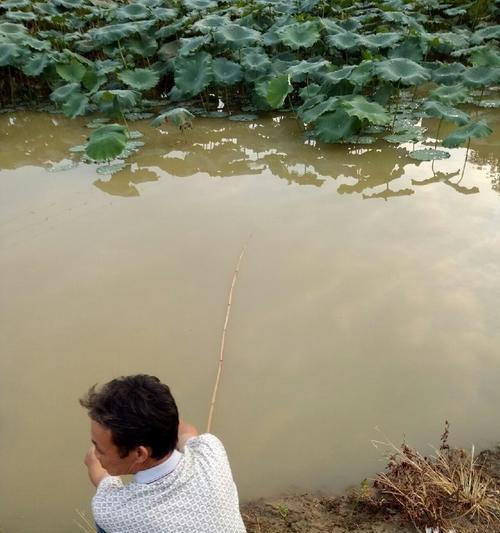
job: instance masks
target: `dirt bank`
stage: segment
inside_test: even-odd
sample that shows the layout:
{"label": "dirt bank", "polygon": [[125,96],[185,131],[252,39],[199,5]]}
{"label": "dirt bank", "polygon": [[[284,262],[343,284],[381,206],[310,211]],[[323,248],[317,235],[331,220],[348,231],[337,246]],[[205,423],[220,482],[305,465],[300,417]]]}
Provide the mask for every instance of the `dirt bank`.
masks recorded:
{"label": "dirt bank", "polygon": [[[248,533],[277,533],[282,532],[305,533],[344,533],[348,532],[373,533],[408,533],[418,531],[402,514],[393,510],[380,508],[370,504],[376,497],[375,489],[367,485],[339,495],[316,493],[290,494],[275,498],[253,501],[242,506],[242,512]],[[483,451],[478,457],[478,461],[500,489],[500,447],[495,449]],[[478,528],[472,523],[456,533],[492,533],[500,531],[498,524],[489,529]]]}

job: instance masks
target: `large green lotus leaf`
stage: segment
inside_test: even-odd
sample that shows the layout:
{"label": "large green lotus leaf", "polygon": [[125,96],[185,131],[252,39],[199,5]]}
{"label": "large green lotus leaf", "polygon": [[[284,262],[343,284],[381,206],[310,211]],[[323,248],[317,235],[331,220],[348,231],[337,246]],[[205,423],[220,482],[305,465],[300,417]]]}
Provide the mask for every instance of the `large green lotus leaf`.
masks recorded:
{"label": "large green lotus leaf", "polygon": [[500,66],[500,52],[491,45],[486,45],[484,46],[478,47],[470,53],[470,60],[473,66],[485,66],[496,67]]}
{"label": "large green lotus leaf", "polygon": [[492,131],[488,126],[486,122],[481,120],[472,122],[467,125],[455,130],[442,141],[443,146],[449,148],[453,148],[465,143],[471,138],[481,138],[486,137],[492,133]]}
{"label": "large green lotus leaf", "polygon": [[316,23],[312,21],[305,22],[300,22],[292,24],[278,30],[277,32],[282,43],[295,50],[301,48],[309,48],[315,44],[320,38],[320,34]]}
{"label": "large green lotus leaf", "polygon": [[165,21],[169,20],[173,20],[177,17],[179,13],[177,9],[173,8],[164,8],[160,7],[152,10],[153,15],[156,20]]}
{"label": "large green lotus leaf", "polygon": [[105,45],[114,43],[117,41],[122,40],[134,34],[144,34],[155,24],[155,20],[146,20],[148,21],[131,22],[109,25],[94,29],[89,30],[87,35],[94,43],[95,47],[99,47]]}
{"label": "large green lotus leaf", "polygon": [[326,100],[319,103],[300,112],[299,115],[303,122],[307,124],[315,122],[324,114],[339,109],[341,100],[337,97],[331,97]]}
{"label": "large green lotus leaf", "polygon": [[323,26],[327,33],[328,34],[334,34],[341,33],[345,32],[345,29],[337,23],[335,19],[331,18],[321,18],[320,21],[321,25]]}
{"label": "large green lotus leaf", "polygon": [[127,140],[125,128],[116,124],[102,126],[95,130],[91,135],[87,144],[86,151],[87,156],[93,160],[98,161],[110,160],[115,158],[121,154],[125,148]]}
{"label": "large green lotus leaf", "polygon": [[106,75],[101,74],[94,70],[88,69],[85,75],[82,79],[82,83],[85,88],[91,93],[93,93],[99,89],[107,80]]}
{"label": "large green lotus leaf", "polygon": [[351,75],[355,67],[351,65],[352,66],[345,66],[337,70],[325,73],[323,76],[323,81],[334,84],[338,83],[343,80],[348,79]]}
{"label": "large green lotus leaf", "polygon": [[319,95],[322,89],[320,85],[314,83],[310,83],[312,84],[307,85],[299,90],[299,94],[301,98],[305,101],[312,97]]}
{"label": "large green lotus leaf", "polygon": [[111,103],[116,102],[120,109],[127,109],[131,108],[135,106],[137,102],[139,97],[139,93],[135,91],[131,90],[118,90],[106,90],[98,91],[95,95],[95,100],[102,103]]}
{"label": "large green lotus leaf", "polygon": [[116,10],[116,18],[123,20],[139,20],[148,18],[151,14],[150,10],[138,3],[129,4]]}
{"label": "large green lotus leaf", "polygon": [[406,85],[418,85],[430,79],[430,74],[428,70],[411,60],[402,58],[396,58],[392,59],[384,60],[375,64],[375,70],[380,78],[386,81],[400,82]]}
{"label": "large green lotus leaf", "polygon": [[447,64],[444,64],[440,66],[432,71],[432,79],[435,83],[443,85],[452,85],[460,81],[461,81],[463,72],[465,71],[465,66],[461,63],[451,63]]}
{"label": "large green lotus leaf", "polygon": [[62,79],[68,82],[80,82],[86,73],[86,69],[80,62],[74,61],[66,64],[56,64],[56,71]]}
{"label": "large green lotus leaf", "polygon": [[394,144],[398,144],[412,142],[417,142],[423,140],[424,138],[425,129],[418,126],[413,126],[415,127],[410,127],[404,130],[399,133],[386,136],[383,138],[387,141]]}
{"label": "large green lotus leaf", "polygon": [[389,123],[392,117],[384,109],[380,104],[374,102],[370,102],[364,97],[359,95],[343,102],[343,108],[350,117],[354,116],[361,120],[366,120],[372,124],[379,125],[384,125]]}
{"label": "large green lotus leaf", "polygon": [[66,100],[62,107],[64,114],[70,118],[74,118],[80,115],[84,115],[88,109],[89,105],[89,100],[87,96],[81,93],[75,93]]}
{"label": "large green lotus leaf", "polygon": [[80,7],[84,5],[84,0],[52,0],[57,4],[67,8],[68,9],[72,9],[78,7]]}
{"label": "large green lotus leaf", "polygon": [[444,104],[452,105],[463,102],[466,100],[469,94],[468,90],[463,84],[457,84],[452,86],[441,86],[429,93],[429,97],[440,101],[446,103]]}
{"label": "large green lotus leaf", "polygon": [[23,71],[25,75],[34,77],[39,75],[45,70],[49,63],[49,56],[45,53],[34,53],[30,58],[28,58],[22,67],[22,71]]}
{"label": "large green lotus leaf", "polygon": [[152,121],[151,122],[151,126],[158,127],[162,125],[164,121],[169,121],[181,129],[192,126],[192,121],[194,116],[191,112],[184,108],[175,108],[161,114]]}
{"label": "large green lotus leaf", "polygon": [[205,52],[199,52],[193,56],[186,58],[178,58],[175,62],[175,85],[185,96],[194,96],[200,93],[206,87],[210,84],[213,78],[212,61],[212,56]]}
{"label": "large green lotus leaf", "polygon": [[156,40],[152,38],[144,37],[146,38],[137,38],[127,39],[125,45],[126,50],[142,57],[150,57],[155,53],[158,48],[158,44]]}
{"label": "large green lotus leaf", "polygon": [[27,33],[27,29],[24,25],[16,24],[8,22],[0,22],[0,34],[15,42],[20,39],[24,39]]}
{"label": "large green lotus leaf", "polygon": [[277,32],[278,31],[268,31],[264,33],[263,34],[261,38],[262,44],[266,46],[273,47],[277,45],[281,42],[280,37]]}
{"label": "large green lotus leaf", "polygon": [[229,44],[236,48],[240,48],[248,46],[255,43],[259,40],[261,33],[255,30],[231,23],[221,27],[214,34],[217,42],[221,44]]}
{"label": "large green lotus leaf", "polygon": [[463,83],[468,86],[476,87],[493,85],[500,82],[500,67],[494,67],[480,66],[478,67],[472,67],[466,70],[463,74]]}
{"label": "large green lotus leaf", "polygon": [[124,70],[117,75],[118,78],[131,88],[139,90],[148,90],[154,87],[158,84],[160,78],[159,74],[150,69],[140,69],[128,70]]}
{"label": "large green lotus leaf", "polygon": [[305,79],[312,73],[316,73],[323,72],[330,66],[330,62],[327,60],[310,60],[312,61],[303,60],[296,64],[289,67],[283,72],[291,76],[292,81],[297,82],[301,82]]}
{"label": "large green lotus leaf", "polygon": [[351,50],[357,48],[359,45],[360,39],[358,35],[349,31],[345,31],[342,33],[327,36],[327,43],[332,47],[341,50]]}
{"label": "large green lotus leaf", "polygon": [[408,154],[410,158],[421,161],[428,161],[448,159],[451,156],[448,152],[440,150],[430,149],[421,149],[412,151]]}
{"label": "large green lotus leaf", "polygon": [[164,26],[159,29],[155,34],[155,38],[160,39],[166,39],[176,34],[181,31],[186,23],[187,17],[184,17],[169,25]]}
{"label": "large green lotus leaf", "polygon": [[30,6],[31,2],[28,0],[4,0],[2,3],[2,7],[7,10],[14,9],[22,9]]}
{"label": "large green lotus leaf", "polygon": [[460,110],[435,100],[427,100],[422,104],[422,109],[427,116],[441,119],[455,123],[459,125],[465,125],[470,119],[468,114]]}
{"label": "large green lotus leaf", "polygon": [[31,22],[35,20],[37,18],[35,14],[31,12],[17,11],[10,11],[6,13],[5,17],[9,20],[13,21],[14,22]]}
{"label": "large green lotus leaf", "polygon": [[17,44],[13,43],[4,42],[0,42],[0,66],[16,65],[18,59],[21,54],[21,49]]}
{"label": "large green lotus leaf", "polygon": [[94,62],[94,66],[98,75],[104,75],[115,72],[121,67],[122,67],[122,63],[116,60],[107,59],[105,60],[97,60]]}
{"label": "large green lotus leaf", "polygon": [[80,92],[80,83],[70,83],[59,87],[51,93],[50,98],[53,101],[57,103],[62,103],[68,99],[72,95]]}
{"label": "large green lotus leaf", "polygon": [[481,29],[475,32],[472,36],[471,40],[473,44],[479,44],[486,40],[491,40],[493,39],[500,40],[500,25],[491,25],[493,26],[488,26]]}
{"label": "large green lotus leaf", "polygon": [[409,36],[402,43],[389,50],[388,55],[389,59],[400,58],[405,58],[419,63],[423,58],[428,49],[428,44],[419,36]]}
{"label": "large green lotus leaf", "polygon": [[287,95],[293,91],[293,87],[290,82],[290,77],[286,75],[282,75],[275,78],[270,81],[268,88],[266,99],[269,104],[272,108],[277,109],[282,107]]}
{"label": "large green lotus leaf", "polygon": [[430,34],[428,37],[431,45],[439,51],[443,53],[448,53],[452,51],[461,49],[467,47],[469,44],[469,39],[467,35],[459,33],[459,31],[454,32],[446,32]]}
{"label": "large green lotus leaf", "polygon": [[213,61],[212,66],[215,82],[220,85],[227,86],[233,85],[241,81],[243,77],[243,72],[241,67],[239,64],[224,58],[218,58]]}
{"label": "large green lotus leaf", "polygon": [[328,143],[334,143],[352,137],[360,128],[360,120],[356,117],[350,117],[343,109],[337,109],[336,111],[326,113],[319,117],[316,122],[315,129],[316,137],[321,141]]}
{"label": "large green lotus leaf", "polygon": [[401,33],[389,32],[387,33],[380,33],[364,35],[361,35],[359,41],[362,46],[372,49],[385,48],[392,46],[396,43],[402,39],[403,35]]}
{"label": "large green lotus leaf", "polygon": [[207,35],[188,38],[180,38],[180,45],[178,51],[179,56],[186,56],[198,50],[206,44],[208,44],[211,40],[211,36]]}
{"label": "large green lotus leaf", "polygon": [[229,20],[227,17],[218,15],[209,15],[195,22],[192,27],[193,30],[198,31],[202,33],[210,33],[225,25],[229,24]]}
{"label": "large green lotus leaf", "polygon": [[245,70],[254,71],[261,73],[267,72],[271,65],[271,61],[263,49],[259,48],[247,48],[242,50],[240,62],[242,66]]}
{"label": "large green lotus leaf", "polygon": [[203,11],[217,6],[217,0],[182,0],[182,2],[188,10],[194,10]]}

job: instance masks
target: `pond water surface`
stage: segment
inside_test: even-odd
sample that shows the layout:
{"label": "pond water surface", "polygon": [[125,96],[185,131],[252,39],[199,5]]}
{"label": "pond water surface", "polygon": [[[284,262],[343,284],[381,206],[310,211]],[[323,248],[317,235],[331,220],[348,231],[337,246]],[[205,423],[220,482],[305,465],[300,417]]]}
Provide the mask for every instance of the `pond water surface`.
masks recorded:
{"label": "pond water surface", "polygon": [[77,401],[90,385],[131,373],[153,373],[172,386],[183,417],[204,429],[213,386],[229,288],[242,246],[250,239],[235,288],[213,430],[225,442],[242,500],[289,490],[343,489],[384,468],[383,459],[371,439],[406,440],[426,452],[438,441],[446,418],[451,424],[451,441],[454,445],[485,447],[499,442],[498,407],[500,403],[500,205],[499,168],[500,112],[486,113],[495,134],[472,144],[470,160],[461,179],[465,148],[454,149],[449,160],[418,163],[406,156],[411,146],[397,147],[384,143],[366,146],[320,146],[306,141],[299,125],[291,118],[272,117],[241,123],[218,119],[199,119],[183,136],[170,126],[154,131],[146,123],[133,126],[144,132],[146,145],[129,159],[130,166],[112,177],[96,174],[96,165],[80,165],[62,172],[47,172],[53,164],[76,157],[68,148],[83,143],[89,132],[83,120],[69,121],[57,115],[22,113],[0,115],[1,358],[0,363],[0,527],[3,533],[65,533],[78,530],[76,509],[87,510],[92,491],[82,461],[89,444],[87,416]]}

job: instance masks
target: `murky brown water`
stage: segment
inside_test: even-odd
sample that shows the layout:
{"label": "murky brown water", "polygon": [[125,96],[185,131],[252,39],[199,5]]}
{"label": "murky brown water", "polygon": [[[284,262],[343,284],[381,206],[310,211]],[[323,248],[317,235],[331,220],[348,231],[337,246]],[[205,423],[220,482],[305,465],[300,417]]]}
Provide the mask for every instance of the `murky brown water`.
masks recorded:
{"label": "murky brown water", "polygon": [[162,133],[140,125],[148,145],[130,159],[130,168],[110,178],[97,175],[94,166],[81,165],[65,172],[49,173],[44,168],[71,156],[68,148],[82,143],[88,132],[83,121],[68,121],[52,115],[22,114],[0,116],[0,218],[1,268],[0,451],[2,470],[0,489],[0,526],[4,533],[65,533],[78,530],[75,509],[87,509],[92,492],[82,462],[88,443],[87,417],[76,401],[90,384],[137,371],[156,374],[173,387],[184,417],[204,428],[214,379],[229,286],[242,245],[252,233],[235,291],[214,428],[227,445],[242,499],[270,495],[293,487],[342,489],[384,466],[370,441],[381,438],[376,426],[398,443],[402,437],[425,450],[428,443],[437,443],[445,418],[451,422],[453,444],[488,446],[500,441],[498,420],[500,360],[500,231],[499,152],[500,113],[487,112],[496,135],[473,144],[472,158],[459,184],[465,149],[455,149],[450,160],[416,164],[405,155],[405,149],[382,144],[357,148],[307,145],[295,120],[263,120],[256,124],[201,119],[183,136],[166,126]]}

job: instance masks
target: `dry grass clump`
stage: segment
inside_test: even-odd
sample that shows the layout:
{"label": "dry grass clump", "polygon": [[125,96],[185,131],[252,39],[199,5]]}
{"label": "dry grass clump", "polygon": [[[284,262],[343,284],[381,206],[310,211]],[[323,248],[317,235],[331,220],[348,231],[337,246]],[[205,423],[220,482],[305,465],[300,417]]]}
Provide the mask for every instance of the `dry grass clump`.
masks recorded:
{"label": "dry grass clump", "polygon": [[440,448],[436,450],[434,456],[426,457],[404,443],[399,448],[390,442],[374,442],[375,446],[382,445],[389,448],[388,463],[385,473],[378,474],[374,483],[379,495],[378,502],[380,508],[395,509],[407,516],[417,528],[428,526],[445,529],[453,529],[457,532],[476,532],[500,531],[500,491],[494,479],[487,474],[474,455],[474,446],[470,453],[465,450],[451,448],[448,444],[449,424],[446,422]]}

